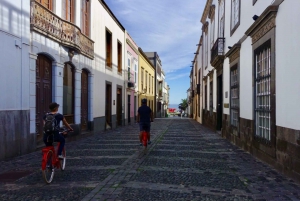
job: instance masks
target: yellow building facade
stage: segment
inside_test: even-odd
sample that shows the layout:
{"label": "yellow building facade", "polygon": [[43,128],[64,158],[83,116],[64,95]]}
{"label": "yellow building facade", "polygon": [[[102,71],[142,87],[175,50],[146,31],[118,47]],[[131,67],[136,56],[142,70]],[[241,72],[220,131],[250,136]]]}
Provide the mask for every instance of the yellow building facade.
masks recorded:
{"label": "yellow building facade", "polygon": [[139,74],[138,85],[139,89],[138,94],[138,104],[139,108],[141,105],[141,100],[145,98],[147,99],[147,104],[154,112],[155,96],[155,68],[148,58],[147,57],[141,48],[139,48]]}

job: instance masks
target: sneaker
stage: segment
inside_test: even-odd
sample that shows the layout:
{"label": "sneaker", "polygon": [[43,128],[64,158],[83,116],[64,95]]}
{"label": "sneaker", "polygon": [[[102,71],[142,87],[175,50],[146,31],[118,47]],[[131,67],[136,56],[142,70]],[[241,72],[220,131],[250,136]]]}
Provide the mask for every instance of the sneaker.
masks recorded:
{"label": "sneaker", "polygon": [[142,146],[142,143],[140,143],[140,146]]}
{"label": "sneaker", "polygon": [[152,144],[151,143],[151,141],[148,141],[148,145]]}
{"label": "sneaker", "polygon": [[58,155],[59,160],[60,159],[64,159],[64,156],[62,155]]}

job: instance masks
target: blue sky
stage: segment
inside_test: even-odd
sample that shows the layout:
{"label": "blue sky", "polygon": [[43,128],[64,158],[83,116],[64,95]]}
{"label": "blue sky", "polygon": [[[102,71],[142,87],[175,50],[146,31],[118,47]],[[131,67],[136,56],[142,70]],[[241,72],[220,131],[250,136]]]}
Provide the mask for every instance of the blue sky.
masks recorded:
{"label": "blue sky", "polygon": [[166,80],[170,87],[170,104],[179,104],[183,98],[186,98],[186,92],[189,87],[189,76],[193,58],[194,60],[194,52],[198,49],[196,45],[199,41],[202,26],[200,20],[206,1],[206,0],[134,0],[105,0],[106,3],[134,40],[145,52],[156,51],[159,55],[162,62],[162,66],[166,74]]}

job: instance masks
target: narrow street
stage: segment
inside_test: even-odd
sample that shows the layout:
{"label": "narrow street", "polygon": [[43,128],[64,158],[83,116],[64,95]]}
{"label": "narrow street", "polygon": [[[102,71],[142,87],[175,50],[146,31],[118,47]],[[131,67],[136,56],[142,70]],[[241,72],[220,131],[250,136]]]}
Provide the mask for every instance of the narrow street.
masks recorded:
{"label": "narrow street", "polygon": [[[11,200],[15,201],[24,200],[36,201],[47,200],[70,200],[74,201],[81,200],[86,201],[107,200],[176,201],[199,200],[204,201],[217,200],[221,201],[268,200],[276,201],[293,200],[300,200],[300,186],[290,179],[274,170],[269,166],[257,160],[218,135],[191,119],[169,118],[167,119],[156,119],[152,126],[152,143],[149,147],[148,155],[141,156],[142,149],[139,145],[138,136],[138,125],[132,125],[97,134],[87,138],[66,144],[67,152],[67,163],[65,171],[56,170],[54,180],[50,185],[45,184],[40,170],[41,162],[41,151],[36,152],[12,159],[14,160],[1,162],[0,169],[0,201]],[[24,177],[17,179],[2,179],[10,173],[14,176],[24,173]]]}

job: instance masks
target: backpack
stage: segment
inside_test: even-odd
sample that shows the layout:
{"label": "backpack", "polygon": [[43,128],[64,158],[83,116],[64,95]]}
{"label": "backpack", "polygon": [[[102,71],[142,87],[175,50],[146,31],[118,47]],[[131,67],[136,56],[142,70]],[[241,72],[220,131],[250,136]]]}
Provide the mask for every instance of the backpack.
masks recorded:
{"label": "backpack", "polygon": [[56,118],[54,117],[58,114],[55,114],[47,113],[45,118],[44,131],[46,133],[52,133],[56,131],[58,131],[58,127]]}

